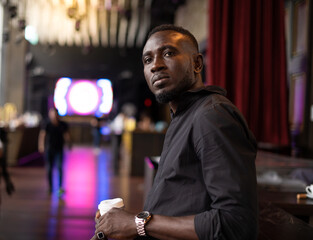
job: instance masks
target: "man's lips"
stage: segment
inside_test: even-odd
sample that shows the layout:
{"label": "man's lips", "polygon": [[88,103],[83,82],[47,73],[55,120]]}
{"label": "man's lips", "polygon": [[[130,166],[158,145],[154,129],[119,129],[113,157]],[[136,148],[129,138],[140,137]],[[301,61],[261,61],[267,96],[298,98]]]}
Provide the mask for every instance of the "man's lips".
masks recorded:
{"label": "man's lips", "polygon": [[169,77],[168,75],[154,75],[152,79],[152,85],[156,87],[157,87],[163,84]]}

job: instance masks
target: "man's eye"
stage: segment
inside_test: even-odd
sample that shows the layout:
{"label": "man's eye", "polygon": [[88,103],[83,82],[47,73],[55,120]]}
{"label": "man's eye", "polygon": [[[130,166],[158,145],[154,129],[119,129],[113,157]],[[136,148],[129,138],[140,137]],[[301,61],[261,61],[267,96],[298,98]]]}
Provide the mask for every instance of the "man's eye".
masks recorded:
{"label": "man's eye", "polygon": [[167,52],[163,55],[166,57],[169,57],[174,55],[174,53],[172,52]]}
{"label": "man's eye", "polygon": [[151,62],[153,60],[149,57],[145,57],[147,58],[144,58],[144,64],[147,64]]}

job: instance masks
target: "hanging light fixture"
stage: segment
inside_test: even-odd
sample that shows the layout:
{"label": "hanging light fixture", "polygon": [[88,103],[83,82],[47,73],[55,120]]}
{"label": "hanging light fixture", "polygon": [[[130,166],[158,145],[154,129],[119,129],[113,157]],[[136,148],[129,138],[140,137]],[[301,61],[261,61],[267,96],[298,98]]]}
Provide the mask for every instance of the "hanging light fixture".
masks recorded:
{"label": "hanging light fixture", "polygon": [[[26,0],[20,0],[26,2],[26,23],[36,29],[40,44],[55,44],[73,46],[71,45],[83,46],[124,47],[139,47],[142,43],[146,33],[150,26],[150,10],[152,0]],[[143,24],[138,24],[140,19]],[[136,37],[137,33],[140,36]]]}

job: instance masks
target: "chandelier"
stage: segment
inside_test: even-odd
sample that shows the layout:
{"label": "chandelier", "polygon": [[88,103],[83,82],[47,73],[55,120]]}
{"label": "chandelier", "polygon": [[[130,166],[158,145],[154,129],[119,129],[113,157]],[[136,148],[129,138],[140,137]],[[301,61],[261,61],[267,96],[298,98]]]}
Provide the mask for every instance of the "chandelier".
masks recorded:
{"label": "chandelier", "polygon": [[150,15],[152,0],[23,0],[25,3],[25,17],[27,26],[32,27],[38,36],[39,43],[44,44],[58,44],[62,46],[84,46],[123,47],[141,47],[148,31],[150,27]]}

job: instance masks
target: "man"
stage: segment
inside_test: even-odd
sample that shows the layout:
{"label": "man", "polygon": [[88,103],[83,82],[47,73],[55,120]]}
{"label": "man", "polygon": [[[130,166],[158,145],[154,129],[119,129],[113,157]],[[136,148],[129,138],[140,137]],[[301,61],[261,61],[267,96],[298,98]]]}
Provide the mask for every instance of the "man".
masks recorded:
{"label": "man", "polygon": [[256,239],[258,216],[257,212],[256,175],[255,170],[256,142],[248,128],[244,119],[236,107],[224,97],[224,90],[214,86],[205,87],[201,78],[201,71],[203,67],[203,59],[198,50],[198,45],[193,35],[184,29],[170,25],[162,25],[152,30],[144,47],[142,59],[144,67],[144,73],[148,86],[160,103],[168,103],[170,107],[172,120],[166,134],[158,170],[154,183],[145,203],[144,210],[148,211],[136,216],[120,209],[114,208],[103,216],[96,215],[96,234],[93,239],[100,239],[105,237],[117,239],[132,239],[139,235],[159,239]]}
{"label": "man", "polygon": [[65,143],[68,143],[70,147],[71,144],[68,126],[66,122],[60,120],[57,109],[51,108],[48,113],[49,120],[44,126],[40,132],[39,136],[39,140],[38,147],[40,153],[45,153],[45,157],[47,170],[47,175],[49,186],[49,193],[52,193],[53,189],[53,168],[56,163],[59,175],[59,186],[58,193],[60,197],[64,193],[63,184],[63,160],[64,154],[63,152]]}

